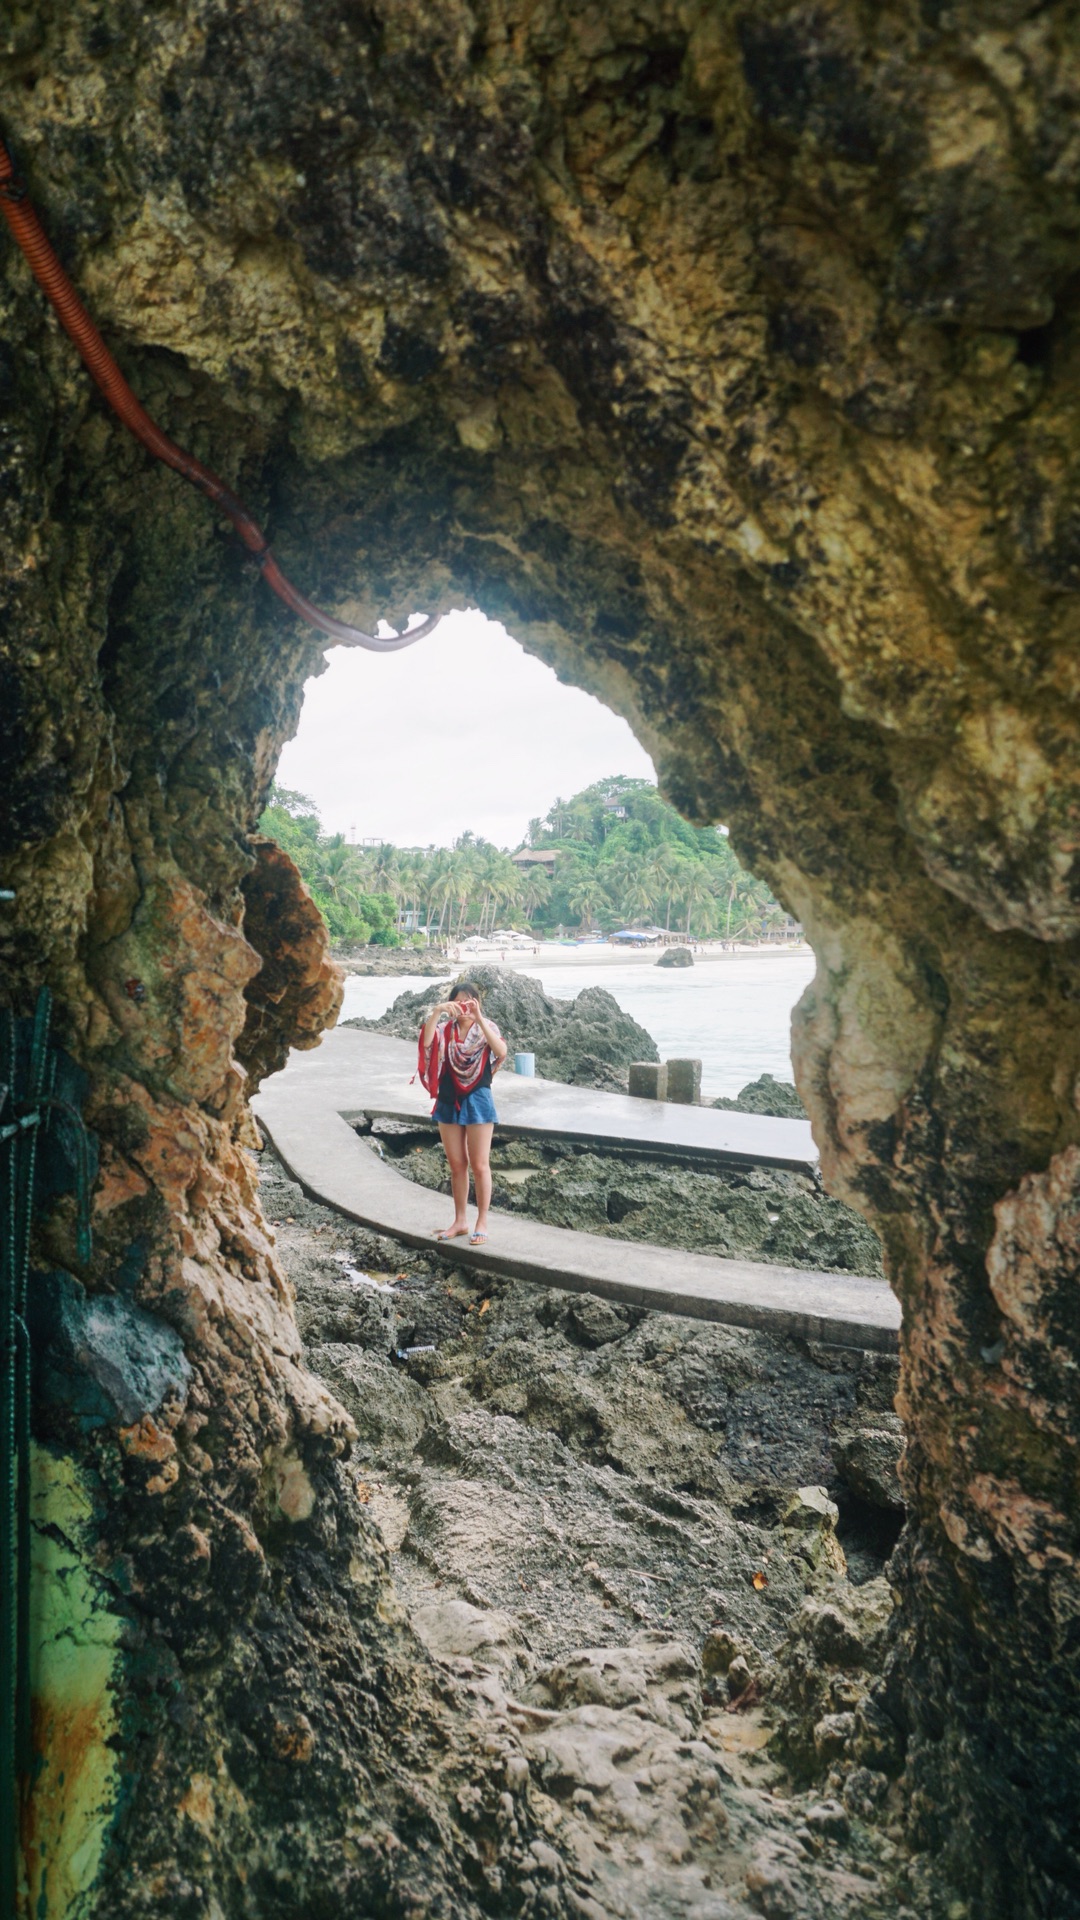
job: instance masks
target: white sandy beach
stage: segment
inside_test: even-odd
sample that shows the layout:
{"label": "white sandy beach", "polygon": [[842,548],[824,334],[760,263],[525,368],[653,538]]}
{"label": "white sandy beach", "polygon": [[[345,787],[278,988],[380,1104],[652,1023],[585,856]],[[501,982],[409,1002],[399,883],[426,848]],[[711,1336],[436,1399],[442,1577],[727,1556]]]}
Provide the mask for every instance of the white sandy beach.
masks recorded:
{"label": "white sandy beach", "polygon": [[[595,944],[567,945],[560,942],[539,942],[537,952],[530,948],[513,949],[494,946],[473,950],[466,947],[451,949],[451,965],[460,966],[468,964],[504,966],[526,971],[566,966],[578,968],[597,967],[655,966],[663,948],[658,946],[638,948]],[[805,942],[781,944],[738,944],[727,949],[717,941],[693,948],[694,965],[743,960],[748,958],[777,960],[805,959],[812,951]]]}

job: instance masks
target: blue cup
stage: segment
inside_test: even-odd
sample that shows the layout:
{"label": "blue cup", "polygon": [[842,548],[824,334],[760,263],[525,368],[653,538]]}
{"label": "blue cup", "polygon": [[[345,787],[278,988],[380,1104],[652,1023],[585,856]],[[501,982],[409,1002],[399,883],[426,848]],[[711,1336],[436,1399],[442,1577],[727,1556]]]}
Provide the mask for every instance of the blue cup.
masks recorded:
{"label": "blue cup", "polygon": [[531,1052],[520,1052],[514,1054],[514,1074],[530,1077],[535,1077],[535,1054]]}

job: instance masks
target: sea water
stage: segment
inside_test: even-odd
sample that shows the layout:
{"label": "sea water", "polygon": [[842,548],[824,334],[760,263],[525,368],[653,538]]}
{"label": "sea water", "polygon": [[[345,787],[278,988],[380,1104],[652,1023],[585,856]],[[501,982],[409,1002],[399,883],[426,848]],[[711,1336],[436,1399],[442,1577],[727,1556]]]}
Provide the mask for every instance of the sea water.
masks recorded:
{"label": "sea water", "polygon": [[[693,968],[667,969],[645,963],[544,966],[542,954],[535,965],[515,969],[539,980],[552,999],[571,999],[586,987],[602,987],[652,1035],[662,1058],[691,1056],[702,1059],[702,1091],[707,1097],[730,1096],[764,1072],[791,1081],[790,1012],[814,974],[814,955],[806,949],[789,953],[735,954],[698,962]],[[349,977],[341,1017],[379,1017],[403,991],[422,991],[429,983],[417,978]]]}

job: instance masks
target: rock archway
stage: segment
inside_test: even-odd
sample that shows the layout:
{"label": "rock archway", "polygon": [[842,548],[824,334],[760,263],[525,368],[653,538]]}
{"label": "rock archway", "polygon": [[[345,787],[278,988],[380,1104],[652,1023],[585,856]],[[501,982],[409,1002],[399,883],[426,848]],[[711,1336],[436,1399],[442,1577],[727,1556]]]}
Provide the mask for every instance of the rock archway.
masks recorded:
{"label": "rock archway", "polygon": [[[361,620],[472,600],[631,721],[688,816],[727,819],[740,851],[811,930],[819,974],[797,1017],[797,1070],[831,1185],[873,1219],[905,1308],[902,1399],[912,1520],[893,1566],[903,1601],[886,1702],[905,1743],[911,1827],[978,1911],[1060,1916],[1076,1903],[1077,1329],[1076,705],[1077,23],[1067,6],[648,5],[404,5],[381,12],[332,0],[243,9],[215,0],[102,10],[60,0],[11,13],[0,47],[0,111],[67,260],[147,405],[253,502],[298,581]],[[483,1902],[481,1865],[387,1729],[421,1715],[379,1557],[348,1491],[343,1415],[298,1365],[295,1327],[242,1155],[245,991],[285,909],[259,887],[250,834],[318,647],[273,604],[206,508],[108,421],[12,249],[4,248],[0,353],[2,874],[4,999],[24,1015],[47,982],[99,1151],[92,1261],[79,1262],[69,1196],[39,1221],[35,1262],[54,1276],[46,1338],[60,1352],[86,1288],[127,1346],[157,1352],[155,1390],[84,1393],[86,1369],[58,1367],[42,1417],[40,1491],[93,1654],[78,1679],[45,1647],[37,1702],[46,1758],[31,1843],[47,1849],[50,1913],[246,1912],[419,1911],[436,1883]],[[309,1038],[334,997],[308,929],[291,925],[304,979],[290,1000]],[[265,998],[253,1055],[274,1057]],[[433,696],[450,671],[430,643]]]}

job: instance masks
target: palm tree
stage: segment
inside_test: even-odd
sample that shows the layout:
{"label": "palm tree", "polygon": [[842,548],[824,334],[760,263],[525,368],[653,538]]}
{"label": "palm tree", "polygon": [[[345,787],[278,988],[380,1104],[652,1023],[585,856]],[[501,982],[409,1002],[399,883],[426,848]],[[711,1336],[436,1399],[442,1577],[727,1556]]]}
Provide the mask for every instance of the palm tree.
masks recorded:
{"label": "palm tree", "polygon": [[715,896],[703,863],[689,867],[682,880],[680,889],[681,897],[687,908],[686,929],[686,937],[690,938],[692,913],[696,907],[700,907]]}
{"label": "palm tree", "polygon": [[389,893],[396,899],[398,895],[399,867],[399,857],[396,849],[388,843],[384,843],[374,850],[372,862],[374,890]]}
{"label": "palm tree", "polygon": [[521,878],[512,860],[502,851],[493,854],[487,877],[487,881],[493,902],[492,913],[492,928],[495,924],[496,912],[501,917],[502,909],[511,907],[520,901],[522,889]]}
{"label": "palm tree", "polygon": [[[517,875],[508,856],[493,847],[485,847],[478,865],[478,877],[483,890],[479,930],[483,932],[486,918],[490,910],[490,929],[494,928],[499,909],[511,896],[516,887]],[[509,882],[506,871],[507,867],[511,870]]]}
{"label": "palm tree", "polygon": [[[453,880],[453,901],[459,909],[455,933],[452,909],[451,916],[450,937],[461,939],[466,922],[467,909],[475,889],[477,874],[477,857],[475,848],[471,844],[459,845],[453,849],[450,857]],[[463,837],[471,842],[472,835]]]}
{"label": "palm tree", "polygon": [[636,917],[646,917],[652,920],[657,902],[653,883],[647,871],[639,867],[633,875],[624,891],[622,903],[626,918],[630,920]]}
{"label": "palm tree", "polygon": [[363,889],[358,884],[351,848],[346,845],[343,835],[337,834],[317,845],[312,880],[312,889],[343,905],[354,905],[357,893]]}
{"label": "palm tree", "polygon": [[656,898],[666,900],[665,932],[669,930],[673,901],[676,896],[684,897],[681,881],[686,862],[669,840],[658,844],[648,862],[648,873],[653,886]]}
{"label": "palm tree", "polygon": [[628,902],[636,895],[643,871],[642,854],[627,848],[623,848],[612,855],[601,860],[598,870],[617,914],[624,919],[631,918],[633,909]]}
{"label": "palm tree", "polygon": [[592,925],[596,907],[605,897],[603,888],[597,875],[587,869],[582,869],[568,888],[568,902],[572,911],[579,915],[579,926]]}
{"label": "palm tree", "polygon": [[427,918],[429,927],[435,910],[439,908],[438,937],[441,938],[447,911],[454,897],[454,882],[453,855],[445,849],[438,849],[430,863],[427,885],[428,892]]}
{"label": "palm tree", "polygon": [[533,912],[537,906],[543,905],[550,895],[551,885],[549,878],[544,869],[538,866],[532,866],[526,872],[522,886],[522,896],[527,920],[531,922]]}
{"label": "palm tree", "polygon": [[734,930],[736,938],[747,929],[748,923],[748,913],[758,905],[758,895],[763,886],[755,877],[736,865],[727,880],[727,892],[725,938],[731,938],[732,932],[733,907],[738,916]]}
{"label": "palm tree", "polygon": [[423,887],[424,857],[418,850],[407,850],[399,853],[397,859],[397,883],[400,890],[400,902],[412,918],[414,926],[420,921],[420,900]]}

